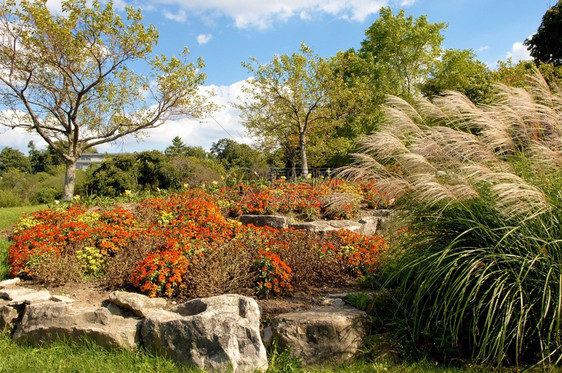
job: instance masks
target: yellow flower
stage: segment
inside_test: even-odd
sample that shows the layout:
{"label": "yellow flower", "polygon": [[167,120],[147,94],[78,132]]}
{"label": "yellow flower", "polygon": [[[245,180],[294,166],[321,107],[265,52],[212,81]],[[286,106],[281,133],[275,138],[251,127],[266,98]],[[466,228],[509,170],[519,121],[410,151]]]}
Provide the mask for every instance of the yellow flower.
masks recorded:
{"label": "yellow flower", "polygon": [[189,184],[188,183],[184,183],[183,186],[184,189],[188,189],[189,188]]}
{"label": "yellow flower", "polygon": [[215,180],[213,180],[212,183],[214,185],[218,185],[218,182]]}
{"label": "yellow flower", "polygon": [[125,189],[124,194],[128,196],[131,195],[131,190],[126,190]]}

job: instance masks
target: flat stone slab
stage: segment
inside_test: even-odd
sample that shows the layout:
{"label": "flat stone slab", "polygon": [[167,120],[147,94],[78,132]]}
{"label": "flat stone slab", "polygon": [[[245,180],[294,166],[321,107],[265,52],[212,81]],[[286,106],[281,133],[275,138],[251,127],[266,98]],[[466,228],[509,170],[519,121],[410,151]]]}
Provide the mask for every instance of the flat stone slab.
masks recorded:
{"label": "flat stone slab", "polygon": [[16,278],[0,281],[0,289],[3,289],[7,287],[11,287],[17,285],[21,282],[20,278],[17,278],[16,276]]}
{"label": "flat stone slab", "polygon": [[66,303],[52,301],[32,304],[26,306],[21,322],[19,323],[13,336],[14,340],[26,341],[34,345],[41,345],[62,339],[77,340],[87,337],[102,347],[111,348],[119,347],[129,350],[136,350],[140,345],[140,329],[142,321],[138,318],[128,318],[112,315],[106,308],[96,307],[78,308]]}
{"label": "flat stone slab", "polygon": [[50,300],[55,302],[70,303],[74,303],[75,301],[75,300],[69,297],[61,295],[53,295]]}
{"label": "flat stone slab", "polygon": [[49,291],[45,290],[38,291],[33,289],[23,288],[14,288],[10,289],[4,289],[0,291],[0,298],[2,298],[11,301],[7,304],[14,305],[29,304],[39,302],[49,301],[51,299],[51,295]]}
{"label": "flat stone slab", "polygon": [[357,222],[350,220],[329,220],[325,221],[317,221],[300,223],[290,224],[291,228],[307,230],[314,232],[321,233],[327,233],[332,231],[336,231],[342,229],[346,229],[356,233],[362,233],[363,225]]}

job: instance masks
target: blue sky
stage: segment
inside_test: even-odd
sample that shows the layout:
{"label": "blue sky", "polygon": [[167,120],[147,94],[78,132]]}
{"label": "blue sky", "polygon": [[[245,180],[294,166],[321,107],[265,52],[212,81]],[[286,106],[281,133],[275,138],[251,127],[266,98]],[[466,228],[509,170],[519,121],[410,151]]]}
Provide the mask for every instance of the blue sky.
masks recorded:
{"label": "blue sky", "polygon": [[[305,43],[321,56],[329,57],[341,50],[359,47],[365,31],[377,18],[380,6],[390,6],[396,14],[400,8],[416,18],[425,14],[430,22],[445,22],[448,26],[443,33],[445,48],[472,49],[480,60],[495,68],[497,61],[512,57],[514,61],[530,58],[522,42],[536,31],[546,10],[555,4],[556,0],[133,0],[115,0],[116,8],[127,4],[142,8],[145,22],[156,25],[160,33],[160,41],[155,52],[171,55],[178,54],[187,46],[193,59],[200,57],[205,61],[206,85],[217,92],[215,100],[224,108],[202,122],[188,119],[168,123],[147,133],[141,142],[131,138],[118,143],[98,147],[101,152],[130,152],[154,149],[164,150],[175,136],[181,137],[184,143],[209,149],[212,143],[224,137],[232,138],[237,141],[251,143],[238,119],[238,113],[228,104],[241,94],[240,87],[250,75],[240,64],[251,56],[264,63],[269,62],[275,54],[288,54],[298,51],[301,41]],[[38,146],[43,146],[43,141],[35,135],[0,128],[0,147],[9,146],[26,152],[29,140],[33,139]],[[48,6],[54,10],[60,8],[60,0],[48,0]]]}

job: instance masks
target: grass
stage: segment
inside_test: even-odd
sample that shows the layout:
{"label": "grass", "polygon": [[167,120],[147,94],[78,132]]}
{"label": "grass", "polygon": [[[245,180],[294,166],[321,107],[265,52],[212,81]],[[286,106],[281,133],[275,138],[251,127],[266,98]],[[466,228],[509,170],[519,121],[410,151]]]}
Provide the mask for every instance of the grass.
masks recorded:
{"label": "grass", "polygon": [[93,343],[88,342],[80,343],[65,343],[61,342],[42,347],[33,347],[13,342],[8,335],[0,334],[0,349],[2,353],[0,357],[0,372],[24,372],[28,373],[37,372],[136,372],[198,372],[198,370],[181,367],[167,359],[147,355],[143,353],[133,353],[123,350],[106,350]]}
{"label": "grass", "polygon": [[[151,356],[141,352],[133,353],[122,350],[106,350],[90,342],[76,343],[65,343],[61,342],[42,347],[34,347],[14,342],[6,334],[0,334],[0,372],[23,372],[27,373],[42,372],[101,372],[105,373],[120,372],[160,372],[181,373],[200,372],[199,370],[178,365],[167,359]],[[370,362],[361,360],[335,367],[331,366],[311,368],[301,368],[293,361],[283,359],[277,363],[270,363],[271,368],[267,372],[301,372],[305,373],[352,372],[399,372],[403,373],[426,372],[460,373],[485,372],[479,368],[469,369],[436,366],[430,362],[424,362],[396,364],[387,362]]]}
{"label": "grass", "polygon": [[[46,208],[46,205],[36,205],[34,206],[13,207],[7,208],[0,208],[0,231],[1,231],[10,227],[17,222],[19,218],[22,214],[39,210]],[[0,281],[7,277],[9,267],[7,263],[8,251],[10,244],[8,238],[0,234]]]}

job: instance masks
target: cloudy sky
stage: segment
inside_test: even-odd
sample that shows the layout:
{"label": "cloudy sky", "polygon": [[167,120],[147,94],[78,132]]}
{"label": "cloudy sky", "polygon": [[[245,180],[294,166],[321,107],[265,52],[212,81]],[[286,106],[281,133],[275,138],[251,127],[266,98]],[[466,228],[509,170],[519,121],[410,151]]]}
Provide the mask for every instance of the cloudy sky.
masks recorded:
{"label": "cloudy sky", "polygon": [[[114,0],[116,6],[132,5],[142,8],[146,23],[154,24],[160,32],[160,41],[156,52],[171,55],[179,54],[187,45],[194,60],[199,56],[205,60],[206,85],[213,87],[217,93],[216,100],[224,108],[202,122],[190,120],[171,122],[147,133],[141,142],[131,138],[117,143],[99,147],[100,151],[115,153],[154,149],[164,150],[175,136],[180,136],[184,143],[209,149],[212,143],[226,137],[242,142],[250,142],[238,120],[238,113],[228,105],[239,96],[242,82],[250,76],[240,64],[251,56],[262,62],[269,62],[275,54],[285,54],[296,52],[303,41],[322,57],[329,57],[341,50],[359,47],[366,29],[377,19],[380,6],[390,6],[395,13],[402,7],[407,15],[427,15],[429,22],[445,22],[448,26],[444,33],[444,48],[472,49],[480,59],[494,69],[498,60],[505,60],[510,57],[515,61],[530,58],[522,42],[536,31],[546,10],[555,4],[554,0],[297,0]],[[26,152],[28,142],[33,139],[38,146],[43,146],[43,141],[35,135],[0,128],[0,149],[9,146]],[[55,11],[60,8],[60,0],[48,0],[48,6]]]}

